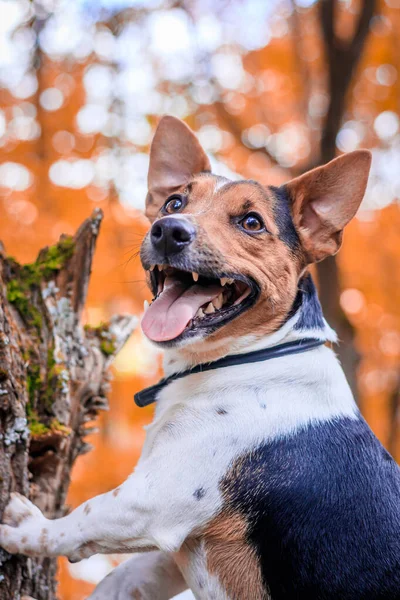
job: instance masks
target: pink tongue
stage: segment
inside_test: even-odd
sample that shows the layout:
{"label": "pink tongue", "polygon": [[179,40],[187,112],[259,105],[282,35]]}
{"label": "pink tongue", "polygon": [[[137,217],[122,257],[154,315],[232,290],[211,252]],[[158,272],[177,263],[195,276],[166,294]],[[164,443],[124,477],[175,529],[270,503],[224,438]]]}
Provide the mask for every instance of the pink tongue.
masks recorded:
{"label": "pink tongue", "polygon": [[143,331],[148,338],[154,341],[159,342],[166,341],[174,339],[182,333],[191,319],[195,316],[199,308],[208,301],[212,300],[220,294],[222,290],[221,286],[216,285],[208,287],[203,287],[199,285],[194,285],[186,289],[186,286],[176,281],[167,279],[164,285],[164,290],[161,294],[148,308],[143,318],[141,323]]}

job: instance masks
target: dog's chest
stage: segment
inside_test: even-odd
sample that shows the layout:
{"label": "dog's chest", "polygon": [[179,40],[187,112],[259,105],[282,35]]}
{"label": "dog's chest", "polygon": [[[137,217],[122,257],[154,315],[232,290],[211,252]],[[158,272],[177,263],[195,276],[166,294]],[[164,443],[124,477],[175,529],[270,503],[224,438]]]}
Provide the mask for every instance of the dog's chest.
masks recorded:
{"label": "dog's chest", "polygon": [[[159,395],[154,421],[148,428],[145,444],[137,470],[141,471],[146,484],[163,489],[163,499],[151,498],[154,511],[159,511],[159,501],[164,512],[168,506],[169,531],[155,529],[154,538],[159,543],[168,540],[168,547],[174,547],[192,535],[194,531],[205,525],[219,513],[224,503],[220,485],[233,464],[243,455],[269,441],[291,435],[308,424],[322,422],[340,415],[347,415],[354,418],[354,404],[347,388],[343,386],[343,380],[332,353],[326,347],[312,352],[307,358],[300,355],[263,364],[247,365],[191,376],[170,384]],[[327,359],[332,363],[332,385],[322,378],[322,386],[309,384],[310,373],[318,379],[318,372],[325,373]]]}
{"label": "dog's chest", "polygon": [[[348,386],[332,352],[325,347],[311,353],[257,364],[237,366],[212,372],[200,373],[174,382],[163,389],[158,398],[154,421],[147,429],[147,434],[141,460],[154,456],[161,457],[166,450],[172,462],[175,450],[179,453],[179,461],[184,468],[187,459],[192,469],[196,460],[204,460],[204,468],[216,469],[222,477],[231,460],[244,451],[263,442],[292,434],[311,423],[323,422],[337,416],[347,416],[354,418],[355,406]],[[196,451],[192,456],[184,453],[189,449]]]}

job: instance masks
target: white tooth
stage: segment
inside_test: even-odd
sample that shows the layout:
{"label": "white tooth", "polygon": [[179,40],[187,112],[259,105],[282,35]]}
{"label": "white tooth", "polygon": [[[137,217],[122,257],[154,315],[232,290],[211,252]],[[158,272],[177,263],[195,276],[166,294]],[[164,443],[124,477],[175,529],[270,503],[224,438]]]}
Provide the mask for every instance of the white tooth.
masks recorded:
{"label": "white tooth", "polygon": [[207,314],[211,314],[215,312],[215,310],[214,306],[212,302],[210,302],[204,310],[204,313]]}
{"label": "white tooth", "polygon": [[224,286],[227,284],[230,285],[233,283],[234,283],[234,279],[225,277],[224,277],[220,279],[221,285]]}
{"label": "white tooth", "polygon": [[158,269],[160,272],[163,271],[164,266],[162,265],[158,265]]}
{"label": "white tooth", "polygon": [[144,311],[145,313],[149,307],[149,303],[146,299],[144,302],[144,307],[143,305]]}
{"label": "white tooth", "polygon": [[149,269],[151,271],[153,271],[156,265],[151,265]]}
{"label": "white tooth", "polygon": [[195,316],[200,318],[204,317],[204,313],[202,309],[200,308],[199,308],[196,314],[197,315]]}
{"label": "white tooth", "polygon": [[218,310],[222,307],[223,303],[223,295],[221,294],[215,298],[212,302],[215,308]]}
{"label": "white tooth", "polygon": [[195,272],[192,272],[192,276],[194,281],[197,282],[199,278],[199,274]]}
{"label": "white tooth", "polygon": [[240,303],[251,293],[251,289],[249,288],[247,288],[243,294],[233,303],[234,306],[239,304]]}

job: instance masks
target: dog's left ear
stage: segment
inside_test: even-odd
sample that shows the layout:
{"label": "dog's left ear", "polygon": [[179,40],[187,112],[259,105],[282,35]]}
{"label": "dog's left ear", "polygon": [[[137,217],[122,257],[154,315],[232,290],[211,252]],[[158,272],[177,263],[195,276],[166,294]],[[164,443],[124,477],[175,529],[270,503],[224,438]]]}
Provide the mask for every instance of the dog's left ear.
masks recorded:
{"label": "dog's left ear", "polygon": [[146,215],[152,222],[168,197],[188,182],[195,175],[202,172],[211,170],[209,161],[196,136],[184,122],[172,116],[165,116],[160,120],[151,145],[148,178],[148,194],[146,200]]}
{"label": "dog's left ear", "polygon": [[330,255],[334,255],[340,248],[342,240],[343,229],[354,216],[363,198],[367,184],[371,161],[371,153],[365,149],[345,154],[323,166],[314,169],[292,180],[285,185],[292,202],[292,218],[300,238],[308,263],[317,262]]}

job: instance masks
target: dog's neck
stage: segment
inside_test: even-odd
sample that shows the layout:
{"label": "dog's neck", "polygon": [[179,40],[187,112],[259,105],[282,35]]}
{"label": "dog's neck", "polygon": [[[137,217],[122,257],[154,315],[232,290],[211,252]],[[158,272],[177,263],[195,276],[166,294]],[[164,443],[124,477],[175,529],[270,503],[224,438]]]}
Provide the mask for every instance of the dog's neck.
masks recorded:
{"label": "dog's neck", "polygon": [[324,341],[336,342],[337,338],[336,334],[330,327],[324,318],[316,289],[310,274],[306,274],[299,282],[299,290],[291,311],[282,326],[276,331],[268,335],[260,336],[255,332],[242,337],[225,339],[214,344],[209,339],[203,343],[196,343],[196,350],[187,347],[170,349],[166,350],[164,357],[164,368],[166,375],[183,371],[198,364],[214,361],[226,355],[252,352],[260,349],[272,347],[283,343],[306,338],[312,338]]}

